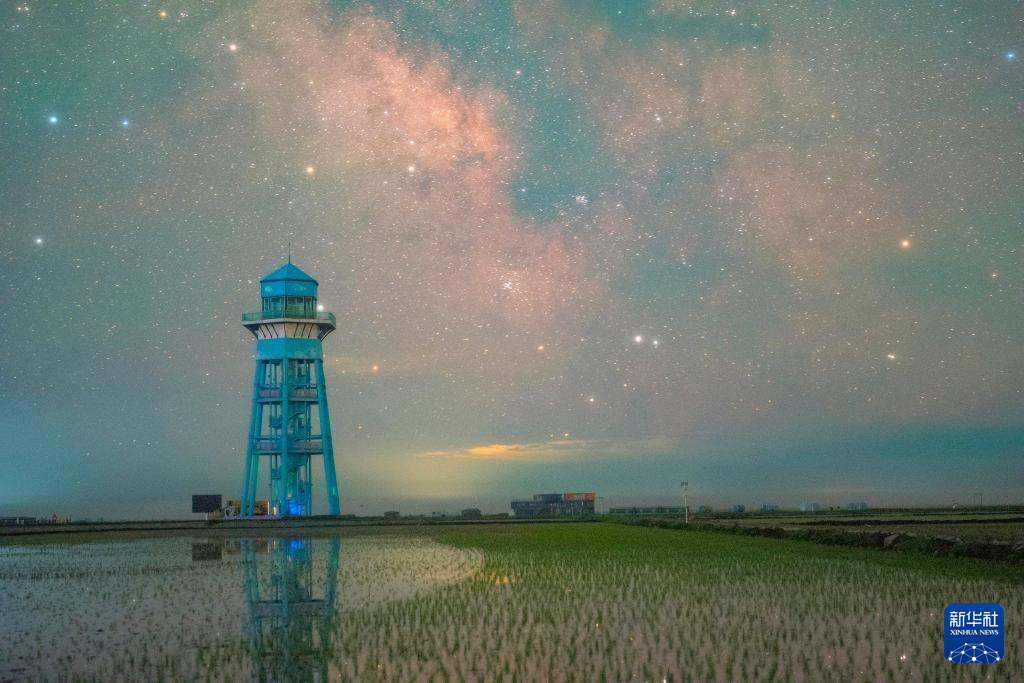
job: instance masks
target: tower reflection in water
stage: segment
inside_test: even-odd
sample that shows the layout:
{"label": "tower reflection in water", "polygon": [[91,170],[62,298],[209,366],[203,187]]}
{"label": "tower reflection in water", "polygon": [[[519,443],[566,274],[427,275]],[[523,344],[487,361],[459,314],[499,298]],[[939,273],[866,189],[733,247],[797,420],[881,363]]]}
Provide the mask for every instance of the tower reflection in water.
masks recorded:
{"label": "tower reflection in water", "polygon": [[336,538],[314,541],[308,538],[271,538],[267,539],[243,539],[240,546],[248,610],[250,643],[254,679],[264,681],[327,681],[340,549],[340,540]]}

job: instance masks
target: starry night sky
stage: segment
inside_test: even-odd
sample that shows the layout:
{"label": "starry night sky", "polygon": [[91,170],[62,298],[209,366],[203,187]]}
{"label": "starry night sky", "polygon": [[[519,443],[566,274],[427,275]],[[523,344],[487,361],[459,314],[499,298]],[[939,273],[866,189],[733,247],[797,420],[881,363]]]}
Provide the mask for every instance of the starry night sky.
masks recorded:
{"label": "starry night sky", "polygon": [[344,512],[506,510],[509,499],[543,491],[597,490],[604,505],[674,503],[685,478],[694,504],[937,504],[1024,499],[1024,129],[1024,63],[1019,63],[1024,10],[1019,2],[717,2],[704,0],[448,2],[53,3],[14,0],[0,9],[0,514],[187,517],[190,493],[240,491],[254,345],[238,316],[259,307],[258,279],[284,262],[290,241],[295,263],[321,281],[320,300],[340,321],[325,350]]}

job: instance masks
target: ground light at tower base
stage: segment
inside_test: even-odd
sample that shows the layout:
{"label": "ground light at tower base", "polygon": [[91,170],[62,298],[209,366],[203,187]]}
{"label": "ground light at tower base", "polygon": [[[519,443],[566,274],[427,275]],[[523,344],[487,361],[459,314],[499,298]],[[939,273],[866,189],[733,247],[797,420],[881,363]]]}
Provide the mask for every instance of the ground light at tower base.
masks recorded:
{"label": "ground light at tower base", "polygon": [[312,465],[314,456],[322,456],[329,514],[338,516],[340,509],[323,364],[322,340],[335,329],[335,315],[321,310],[317,303],[317,281],[291,263],[287,263],[260,280],[262,303],[261,311],[243,314],[242,323],[256,337],[256,361],[240,516],[252,518],[261,472],[267,473],[271,515],[286,517],[310,516],[312,510]]}

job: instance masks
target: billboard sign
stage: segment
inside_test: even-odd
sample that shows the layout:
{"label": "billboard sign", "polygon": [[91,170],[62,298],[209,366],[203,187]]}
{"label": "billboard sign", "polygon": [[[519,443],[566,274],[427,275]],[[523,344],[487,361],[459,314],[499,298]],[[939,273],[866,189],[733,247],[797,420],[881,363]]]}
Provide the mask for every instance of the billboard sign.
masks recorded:
{"label": "billboard sign", "polygon": [[192,495],[192,513],[208,513],[215,512],[221,509],[222,505],[222,496],[219,494],[207,494],[203,495]]}

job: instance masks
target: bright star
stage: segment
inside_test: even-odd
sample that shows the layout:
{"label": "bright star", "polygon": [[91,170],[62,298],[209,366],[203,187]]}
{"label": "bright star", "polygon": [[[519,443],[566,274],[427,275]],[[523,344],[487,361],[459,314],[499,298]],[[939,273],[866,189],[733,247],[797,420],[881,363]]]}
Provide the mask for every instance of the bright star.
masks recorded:
{"label": "bright star", "polygon": [[1011,61],[1015,61],[1016,57],[1017,56],[1015,51],[1009,51],[1005,53],[1005,57],[1006,61],[1010,62]]}
{"label": "bright star", "polygon": [[50,115],[48,118],[48,122],[52,125],[56,125],[59,121],[59,120],[58,116],[54,115]]}
{"label": "bright star", "polygon": [[41,237],[37,237],[35,238],[34,239],[34,243],[37,245],[43,245],[45,240]]}
{"label": "bright star", "polygon": [[130,125],[130,121],[126,118],[122,119],[121,123],[122,127],[127,127]]}

